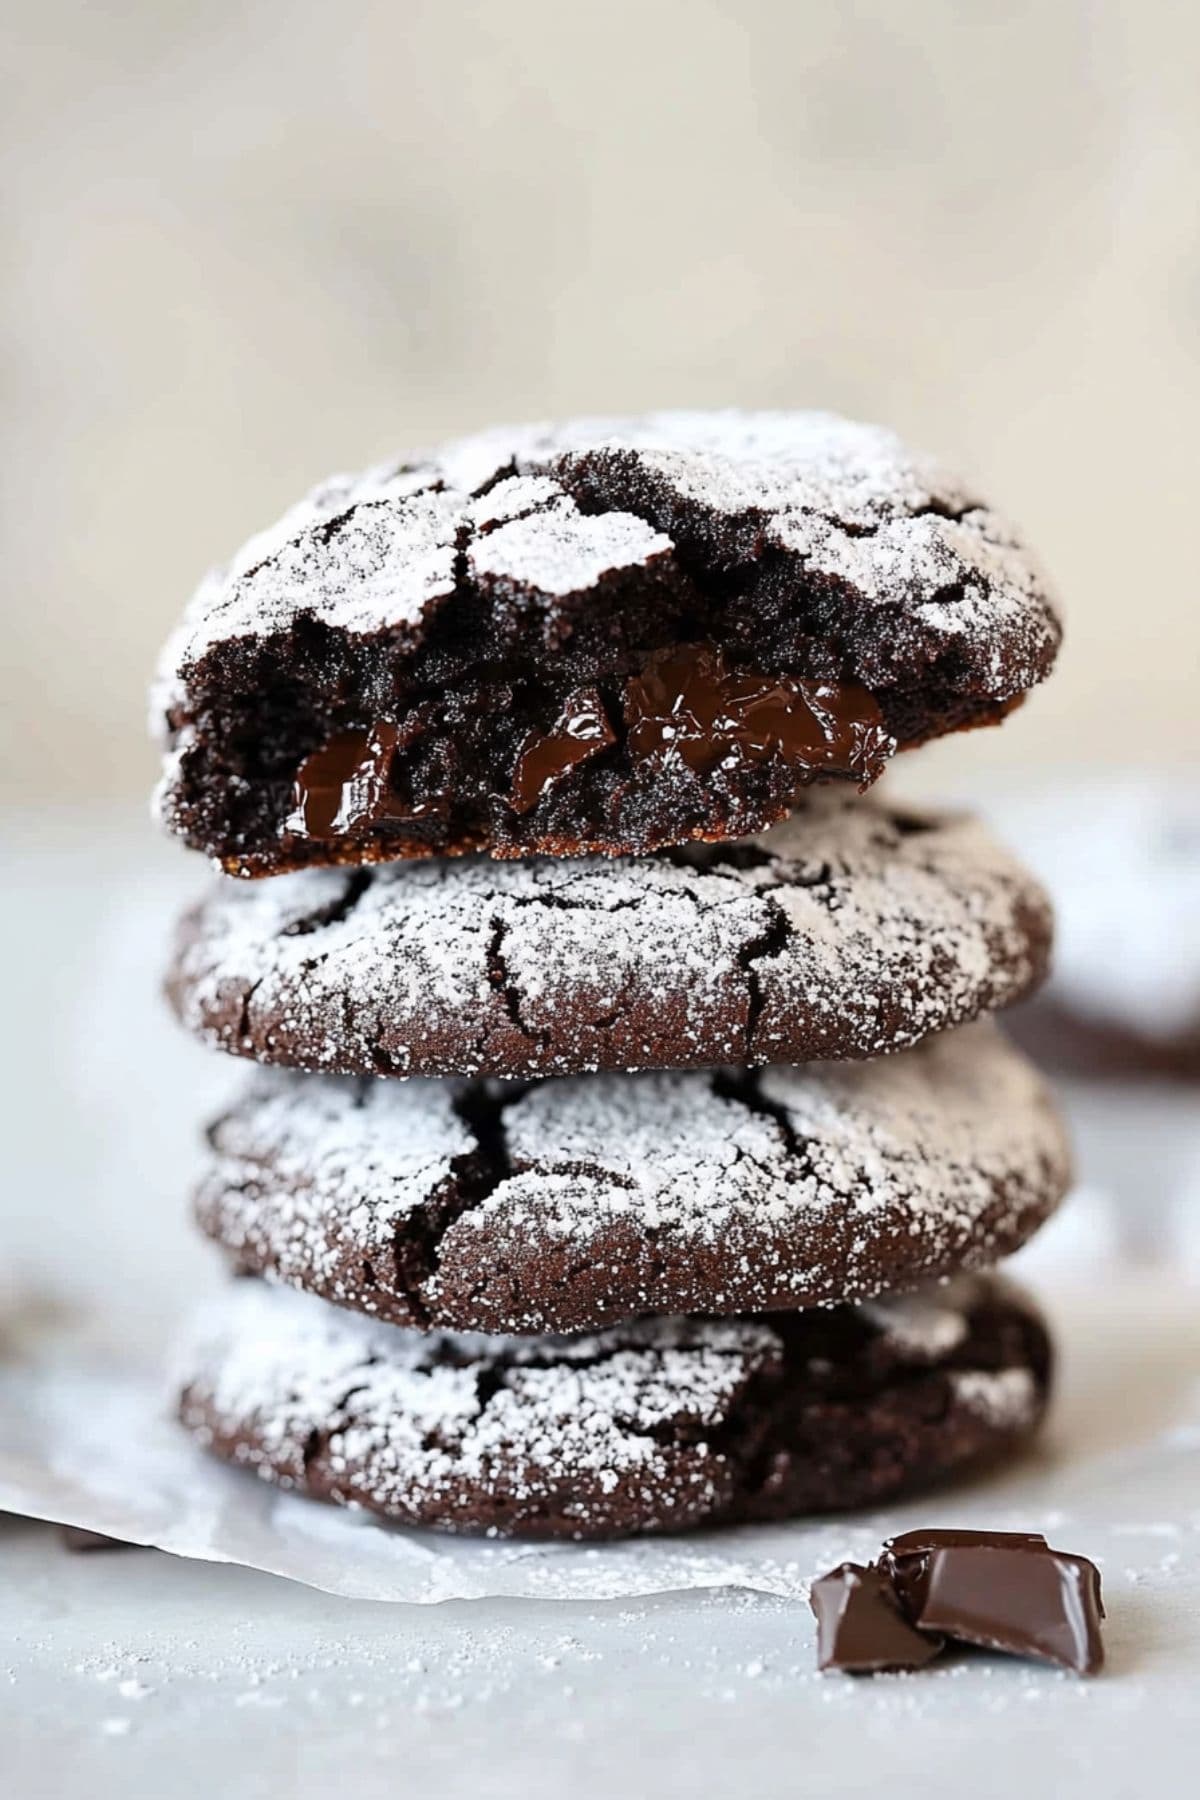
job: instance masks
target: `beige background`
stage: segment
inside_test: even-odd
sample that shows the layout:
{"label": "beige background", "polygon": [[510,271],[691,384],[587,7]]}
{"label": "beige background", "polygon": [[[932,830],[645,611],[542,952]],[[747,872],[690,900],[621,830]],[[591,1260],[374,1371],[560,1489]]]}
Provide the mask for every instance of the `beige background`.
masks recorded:
{"label": "beige background", "polygon": [[141,690],[157,644],[197,574],[327,470],[494,418],[677,403],[820,404],[886,420],[973,468],[1042,547],[1069,604],[1071,643],[1055,684],[1003,730],[939,749],[940,766],[1078,764],[1104,747],[1151,762],[1199,754],[1196,417],[1200,411],[1200,24],[1183,0],[517,0],[318,4],[313,0],[135,0],[92,6],[33,0],[8,8],[0,42],[3,602],[1,788],[11,799],[134,793],[150,780]]}

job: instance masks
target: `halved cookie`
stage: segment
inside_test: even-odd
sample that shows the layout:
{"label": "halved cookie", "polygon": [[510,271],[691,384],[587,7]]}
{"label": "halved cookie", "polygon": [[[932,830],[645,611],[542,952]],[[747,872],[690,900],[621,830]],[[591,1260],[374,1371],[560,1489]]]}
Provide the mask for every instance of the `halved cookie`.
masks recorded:
{"label": "halved cookie", "polygon": [[969,487],[880,428],[804,413],[674,413],[492,431],[353,478],[334,477],[204,582],[165,651],[152,709],[167,755],[158,808],[167,827],[238,875],[482,850],[501,856],[643,853],[669,844],[738,838],[780,819],[813,780],[872,783],[898,748],[1003,717],[1051,669],[1061,632],[1042,572],[1010,527]]}

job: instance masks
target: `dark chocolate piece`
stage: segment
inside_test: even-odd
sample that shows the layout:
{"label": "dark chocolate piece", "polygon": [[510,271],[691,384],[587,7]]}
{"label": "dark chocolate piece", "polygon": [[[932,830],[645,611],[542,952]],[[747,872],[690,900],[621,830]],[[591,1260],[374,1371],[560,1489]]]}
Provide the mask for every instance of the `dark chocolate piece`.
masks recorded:
{"label": "dark chocolate piece", "polygon": [[293,785],[292,810],[285,823],[285,830],[295,836],[327,843],[364,835],[386,820],[409,821],[439,816],[443,808],[437,797],[406,802],[392,786],[392,773],[397,753],[420,732],[413,726],[403,729],[389,720],[376,720],[369,728],[338,733],[301,763]]}
{"label": "dark chocolate piece", "polygon": [[1087,1558],[1052,1549],[1041,1535],[963,1530],[930,1530],[909,1532],[886,1542],[879,1566],[890,1577],[907,1616],[918,1629],[942,1633],[959,1642],[1047,1661],[1082,1674],[1094,1674],[1104,1665],[1100,1621],[1104,1617],[1099,1572]]}
{"label": "dark chocolate piece", "polygon": [[812,1584],[809,1601],[817,1621],[818,1668],[855,1674],[920,1669],[940,1654],[944,1639],[915,1630],[902,1611],[890,1579],[880,1568],[846,1562]]}
{"label": "dark chocolate piece", "polygon": [[896,747],[876,700],[857,682],[805,680],[766,674],[751,668],[730,668],[718,645],[688,643],[656,653],[626,685],[625,713],[632,755],[680,761],[696,774],[707,775],[717,768],[729,772],[780,757],[803,779],[822,773],[854,777],[864,787],[877,778]]}
{"label": "dark chocolate piece", "polygon": [[527,813],[566,774],[617,741],[598,688],[590,686],[577,690],[568,697],[555,723],[547,733],[531,733],[521,750],[514,775],[511,802],[515,812]]}

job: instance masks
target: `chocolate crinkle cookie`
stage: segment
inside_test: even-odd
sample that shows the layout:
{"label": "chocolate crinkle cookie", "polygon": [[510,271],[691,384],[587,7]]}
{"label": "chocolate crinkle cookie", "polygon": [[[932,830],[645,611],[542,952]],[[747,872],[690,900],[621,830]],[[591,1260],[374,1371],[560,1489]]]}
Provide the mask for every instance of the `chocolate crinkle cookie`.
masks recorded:
{"label": "chocolate crinkle cookie", "polygon": [[1001,1280],[965,1278],[917,1297],[767,1317],[649,1319],[577,1338],[511,1338],[417,1332],[362,1319],[256,1281],[239,1282],[202,1322],[186,1355],[181,1418],[206,1448],[286,1489],[371,1511],[398,1522],[497,1536],[588,1538],[671,1531],[874,1504],[1015,1448],[1035,1429],[1046,1404],[1052,1357],[1045,1329],[1030,1302]]}
{"label": "chocolate crinkle cookie", "polygon": [[879,1061],[713,1072],[596,1075],[530,1084],[395,1082],[259,1071],[238,1103],[210,1128],[212,1160],[196,1195],[199,1222],[242,1272],[264,1273],[350,1308],[402,1324],[517,1333],[584,1330],[652,1313],[725,1313],[801,1307],[867,1298],[993,1262],[1019,1246],[1055,1208],[1070,1178],[1063,1126],[1035,1073],[990,1024],[978,1023]]}
{"label": "chocolate crinkle cookie", "polygon": [[1053,888],[1059,925],[1053,971],[1044,991],[1010,1020],[1014,1033],[1047,1068],[1082,1077],[1163,1078],[1200,1083],[1200,800],[1194,778],[1157,776],[1142,772],[1116,773],[994,802],[993,810]]}
{"label": "chocolate crinkle cookie", "polygon": [[496,856],[644,853],[666,845],[744,837],[781,818],[811,781],[873,782],[895,751],[954,729],[997,721],[1050,670],[1060,631],[1042,574],[1013,531],[969,488],[880,429],[817,413],[666,414],[489,432],[416,459],[329,481],[205,580],[165,652],[153,710],[168,753],[158,804],[167,827],[238,875],[485,850]]}
{"label": "chocolate crinkle cookie", "polygon": [[223,879],[182,924],[167,988],[179,1018],[205,1042],[264,1063],[349,1074],[519,1076],[867,1057],[892,1051],[1021,998],[1046,972],[1051,934],[1050,905],[1037,883],[971,819],[892,807],[826,789],[768,833],[730,845],[693,845],[637,859],[433,860],[357,870],[310,870],[251,885]]}

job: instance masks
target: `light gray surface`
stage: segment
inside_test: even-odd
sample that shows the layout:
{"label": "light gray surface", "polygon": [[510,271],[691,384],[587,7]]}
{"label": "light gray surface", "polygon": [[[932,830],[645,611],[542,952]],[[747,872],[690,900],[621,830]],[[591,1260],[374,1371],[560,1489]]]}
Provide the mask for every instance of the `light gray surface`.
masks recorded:
{"label": "light gray surface", "polygon": [[939,1673],[861,1683],[813,1674],[808,1614],[794,1603],[726,1593],[601,1606],[521,1602],[410,1608],[338,1601],[260,1574],[175,1561],[153,1551],[69,1557],[46,1528],[11,1524],[0,1530],[0,1709],[8,1794],[24,1800],[155,1796],[175,1799],[327,1794],[341,1787],[364,1800],[431,1789],[445,1796],[774,1796],[887,1793],[949,1800],[1002,1795],[1145,1795],[1151,1767],[1155,1791],[1185,1791],[1200,1747],[1194,1676],[1200,1643],[1195,1593],[1185,1608],[1163,1573],[1114,1608],[1108,1638],[1112,1673],[1092,1685],[994,1658],[959,1663]]}
{"label": "light gray surface", "polygon": [[[813,1673],[811,1620],[802,1602],[726,1591],[604,1603],[497,1601],[413,1607],[340,1600],[245,1569],[186,1563],[150,1551],[71,1558],[47,1528],[0,1520],[0,1788],[5,1800],[318,1795],[344,1784],[356,1798],[430,1789],[443,1796],[762,1795],[893,1793],[912,1796],[1085,1795],[1107,1800],[1156,1788],[1187,1791],[1200,1753],[1200,1331],[1194,1293],[1153,1272],[1119,1279],[1098,1262],[1090,1285],[1063,1291],[1064,1388],[1047,1446],[1029,1468],[925,1509],[928,1522],[951,1523],[986,1500],[995,1524],[1028,1524],[1101,1559],[1110,1606],[1108,1675],[1091,1685],[1030,1666],[980,1658],[916,1676],[856,1683]],[[151,994],[166,910],[199,873],[127,821],[6,821],[10,962],[3,1090],[13,1104],[1,1245],[21,1300],[40,1290],[48,1313],[86,1297],[102,1262],[113,1301],[95,1327],[108,1340],[154,1341],[203,1256],[183,1228],[190,1122],[227,1078],[219,1060],[194,1053],[160,1019]],[[1158,1118],[1142,1142],[1157,1168]]]}

